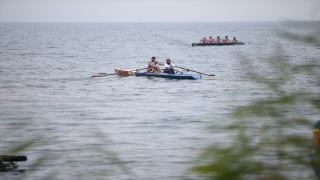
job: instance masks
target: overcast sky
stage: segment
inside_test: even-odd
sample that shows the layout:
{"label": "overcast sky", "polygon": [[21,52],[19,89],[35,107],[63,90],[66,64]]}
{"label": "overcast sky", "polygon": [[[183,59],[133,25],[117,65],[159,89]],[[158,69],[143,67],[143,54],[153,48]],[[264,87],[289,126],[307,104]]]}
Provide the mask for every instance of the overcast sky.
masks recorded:
{"label": "overcast sky", "polygon": [[301,20],[320,20],[320,0],[0,0],[0,21],[3,22],[93,22],[202,22],[225,21],[256,21]]}

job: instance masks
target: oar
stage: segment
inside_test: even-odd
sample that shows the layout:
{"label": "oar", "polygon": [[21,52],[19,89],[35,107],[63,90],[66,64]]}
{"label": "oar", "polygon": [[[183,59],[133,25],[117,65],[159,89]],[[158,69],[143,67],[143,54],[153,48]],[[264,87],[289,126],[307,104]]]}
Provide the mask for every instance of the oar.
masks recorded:
{"label": "oar", "polygon": [[185,68],[184,68],[180,66],[177,67],[185,70],[194,72],[204,75],[211,76],[215,76],[215,74],[207,74],[199,72]]}
{"label": "oar", "polygon": [[146,69],[148,68],[142,68],[140,69],[134,69],[130,71],[134,71]]}
{"label": "oar", "polygon": [[102,77],[111,75],[115,75],[119,73],[106,74],[108,73],[101,73],[91,76],[92,78],[97,77]]}

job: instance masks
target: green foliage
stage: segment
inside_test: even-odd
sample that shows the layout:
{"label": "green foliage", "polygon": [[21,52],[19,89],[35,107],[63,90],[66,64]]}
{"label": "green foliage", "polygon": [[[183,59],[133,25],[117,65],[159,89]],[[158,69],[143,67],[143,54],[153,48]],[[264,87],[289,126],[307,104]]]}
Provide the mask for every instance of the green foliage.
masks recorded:
{"label": "green foliage", "polygon": [[[319,93],[320,85],[320,70],[319,57],[309,57],[311,60],[302,65],[291,62],[286,57],[284,52],[279,45],[272,57],[265,59],[269,66],[272,76],[253,71],[254,68],[244,68],[249,69],[246,73],[250,80],[258,84],[269,88],[270,96],[245,106],[242,106],[235,109],[230,119],[230,125],[225,128],[225,132],[229,134],[231,142],[224,145],[214,143],[203,151],[199,158],[199,164],[190,169],[190,172],[195,174],[203,179],[218,180],[249,179],[274,180],[299,179],[308,177],[311,173],[315,179],[307,156],[311,151],[311,128],[316,119],[309,119],[307,114],[299,113],[306,109],[319,113],[320,101]],[[303,43],[316,47],[320,47],[320,40],[316,35],[320,33],[318,32],[313,35],[304,36],[281,31],[280,35],[284,38],[290,39],[294,43]],[[313,86],[307,87],[296,86],[303,83],[303,79],[308,79]],[[246,67],[250,64],[248,59],[242,58],[241,60]],[[303,173],[294,173],[297,169]],[[231,136],[234,132],[237,136]]]}

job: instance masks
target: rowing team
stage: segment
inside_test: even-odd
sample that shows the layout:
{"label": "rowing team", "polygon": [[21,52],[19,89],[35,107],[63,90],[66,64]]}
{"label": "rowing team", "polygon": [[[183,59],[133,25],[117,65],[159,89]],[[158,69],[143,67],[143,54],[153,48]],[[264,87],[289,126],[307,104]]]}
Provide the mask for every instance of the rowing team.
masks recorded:
{"label": "rowing team", "polygon": [[219,36],[218,35],[216,40],[212,38],[212,36],[209,37],[209,39],[206,39],[205,35],[200,41],[200,43],[215,43],[213,42],[220,43],[222,41],[223,43],[232,42],[237,43],[238,41],[234,36],[232,41],[231,42],[228,38],[228,36],[225,36],[225,38],[221,40]]}
{"label": "rowing team", "polygon": [[164,66],[165,70],[164,68],[163,73],[174,74],[175,74],[174,67],[178,67],[171,63],[171,61],[168,57],[168,59],[166,59],[166,63],[164,63],[164,64],[156,60],[156,57],[153,56],[151,59],[152,60],[148,60],[146,70],[148,72],[159,72],[160,74],[161,70],[159,66]]}

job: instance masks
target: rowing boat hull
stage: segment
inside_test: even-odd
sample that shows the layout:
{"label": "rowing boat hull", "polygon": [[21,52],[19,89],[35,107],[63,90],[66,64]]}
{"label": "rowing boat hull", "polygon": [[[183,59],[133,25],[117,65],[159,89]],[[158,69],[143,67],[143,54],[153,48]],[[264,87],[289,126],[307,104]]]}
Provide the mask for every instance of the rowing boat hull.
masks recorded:
{"label": "rowing boat hull", "polygon": [[245,43],[240,42],[236,43],[232,42],[229,42],[225,43],[192,43],[192,46],[217,46],[232,45],[244,45]]}
{"label": "rowing boat hull", "polygon": [[117,68],[114,69],[115,73],[117,73],[124,76],[130,76],[134,75],[134,71],[129,69]]}
{"label": "rowing boat hull", "polygon": [[200,79],[201,77],[201,75],[189,74],[173,74],[159,73],[155,73],[139,72],[135,72],[135,75],[138,76],[155,77],[163,78],[176,79]]}

